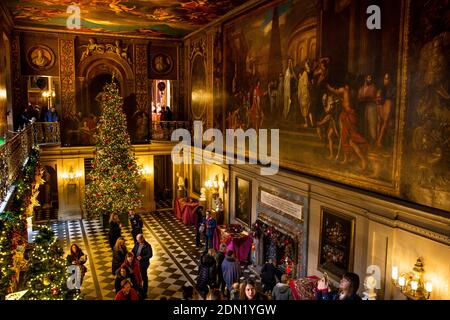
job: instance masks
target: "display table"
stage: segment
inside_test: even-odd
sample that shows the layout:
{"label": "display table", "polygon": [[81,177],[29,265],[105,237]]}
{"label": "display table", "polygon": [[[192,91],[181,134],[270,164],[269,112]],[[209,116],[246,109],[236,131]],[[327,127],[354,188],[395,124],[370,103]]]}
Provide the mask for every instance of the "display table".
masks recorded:
{"label": "display table", "polygon": [[186,225],[196,225],[197,223],[197,217],[195,213],[195,208],[200,204],[196,202],[186,202],[186,198],[177,198],[175,202],[175,205],[176,217],[180,220]]}
{"label": "display table", "polygon": [[216,250],[220,250],[220,244],[225,243],[227,247],[227,251],[232,250],[234,251],[234,255],[237,261],[247,261],[248,259],[252,244],[253,239],[252,234],[245,231],[238,233],[233,233],[227,232],[227,225],[218,225],[214,234],[213,242],[213,246]]}

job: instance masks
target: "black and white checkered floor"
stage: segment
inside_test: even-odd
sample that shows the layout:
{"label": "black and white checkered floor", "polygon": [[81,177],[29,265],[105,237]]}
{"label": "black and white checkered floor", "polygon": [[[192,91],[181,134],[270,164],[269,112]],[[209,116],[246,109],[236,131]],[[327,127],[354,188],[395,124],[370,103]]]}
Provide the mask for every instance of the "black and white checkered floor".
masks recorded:
{"label": "black and white checkered floor", "polygon": [[[144,226],[143,232],[146,239],[153,247],[153,257],[148,271],[149,281],[148,299],[157,300],[163,297],[170,299],[182,299],[181,287],[185,284],[194,286],[197,275],[197,266],[203,247],[199,248],[195,247],[195,231],[193,226],[186,226],[176,219],[172,211],[165,211],[143,214]],[[77,243],[88,256],[87,271],[81,290],[87,300],[110,300],[115,298],[114,279],[111,270],[112,253],[108,241],[108,230],[103,228],[100,220],[78,220],[54,222],[50,225],[68,253],[71,243]],[[132,250],[133,242],[129,226],[125,227],[122,233],[125,237],[128,249]],[[244,270],[247,275],[249,270]]]}

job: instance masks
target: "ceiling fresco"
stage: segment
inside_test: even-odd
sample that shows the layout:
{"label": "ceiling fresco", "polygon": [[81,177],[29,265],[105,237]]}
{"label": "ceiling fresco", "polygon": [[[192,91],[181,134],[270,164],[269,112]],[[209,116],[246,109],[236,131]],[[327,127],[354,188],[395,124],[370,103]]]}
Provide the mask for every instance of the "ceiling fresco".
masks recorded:
{"label": "ceiling fresco", "polygon": [[67,13],[67,8],[71,5],[78,5],[80,9],[81,28],[76,31],[85,32],[92,32],[119,33],[125,35],[144,35],[160,37],[182,37],[225,14],[248,1],[246,0],[161,0],[82,0],[78,1],[70,0],[7,0],[6,3],[12,14],[16,25],[32,27],[66,29],[66,23],[71,13]]}

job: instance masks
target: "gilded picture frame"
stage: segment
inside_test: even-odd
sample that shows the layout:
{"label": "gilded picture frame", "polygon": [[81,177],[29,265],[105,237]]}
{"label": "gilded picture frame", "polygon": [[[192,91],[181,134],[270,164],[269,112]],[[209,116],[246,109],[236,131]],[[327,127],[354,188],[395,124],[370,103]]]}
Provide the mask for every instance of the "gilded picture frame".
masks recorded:
{"label": "gilded picture frame", "polygon": [[334,280],[339,281],[345,273],[353,271],[354,257],[355,227],[355,218],[328,208],[322,206],[321,211],[319,241],[318,264],[317,270],[326,273]]}
{"label": "gilded picture frame", "polygon": [[201,164],[193,164],[192,166],[191,175],[191,179],[192,183],[191,188],[191,193],[194,195],[199,197],[201,194],[201,187],[202,189],[201,180],[202,182],[201,175],[202,171]]}
{"label": "gilded picture frame", "polygon": [[251,181],[240,177],[236,177],[235,180],[235,219],[240,222],[246,226],[250,226],[251,224]]}
{"label": "gilded picture frame", "polygon": [[151,66],[152,70],[155,74],[162,75],[166,75],[170,73],[173,69],[174,65],[173,59],[167,54],[163,53],[159,52],[161,53],[156,53],[151,61]]}
{"label": "gilded picture frame", "polygon": [[55,62],[55,55],[52,50],[48,47],[44,45],[37,45],[28,49],[27,54],[27,62],[29,66],[33,69],[37,71],[43,71],[52,68]]}

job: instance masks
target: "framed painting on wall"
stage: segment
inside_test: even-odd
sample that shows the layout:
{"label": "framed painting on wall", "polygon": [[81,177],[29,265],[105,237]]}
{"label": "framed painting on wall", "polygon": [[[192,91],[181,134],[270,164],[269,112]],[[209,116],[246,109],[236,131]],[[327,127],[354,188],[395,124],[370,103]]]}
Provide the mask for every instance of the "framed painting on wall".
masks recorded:
{"label": "framed painting on wall", "polygon": [[321,214],[318,263],[318,270],[325,272],[332,278],[339,281],[343,274],[353,270],[354,248],[355,218],[337,212],[327,208],[321,208]]}
{"label": "framed painting on wall", "polygon": [[201,192],[201,165],[199,164],[193,164],[192,167],[192,190],[191,188],[192,193],[198,196],[200,196]]}
{"label": "framed painting on wall", "polygon": [[250,227],[251,220],[250,222],[251,216],[251,182],[242,178],[236,177],[235,182],[235,218],[244,224]]}

